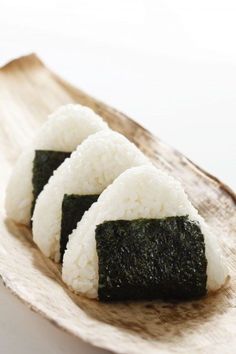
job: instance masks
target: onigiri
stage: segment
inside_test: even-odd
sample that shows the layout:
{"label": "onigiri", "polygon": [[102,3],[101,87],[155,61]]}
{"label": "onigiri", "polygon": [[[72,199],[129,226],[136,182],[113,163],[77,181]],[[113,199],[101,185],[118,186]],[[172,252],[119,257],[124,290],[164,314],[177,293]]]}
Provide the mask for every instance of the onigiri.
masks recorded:
{"label": "onigiri", "polygon": [[[59,261],[62,255],[69,235],[73,228],[69,231],[69,234],[61,233],[63,224],[62,219],[62,211],[67,210],[68,217],[67,224],[76,226],[84,211],[88,209],[92,203],[96,201],[102,191],[117,177],[128,168],[145,164],[150,164],[149,160],[143,154],[137,147],[122,135],[116,132],[109,130],[90,135],[72,154],[71,157],[65,160],[54,173],[36,201],[33,217],[33,239],[43,253],[57,262]],[[75,210],[69,209],[70,205],[74,206]],[[74,214],[75,220],[70,216]],[[67,238],[62,241],[62,236]],[[116,203],[115,199],[112,203]]]}
{"label": "onigiri", "polygon": [[[31,213],[33,210],[35,200],[55,168],[57,168],[64,159],[70,155],[82,141],[92,134],[108,128],[107,124],[96,114],[90,108],[76,104],[68,104],[56,110],[43,125],[31,143],[20,156],[13,170],[7,187],[5,204],[7,216],[15,221],[26,225],[30,225]],[[34,173],[37,169],[37,175]]]}
{"label": "onigiri", "polygon": [[180,183],[164,172],[159,170],[152,166],[140,166],[129,169],[123,173],[110,185],[103,192],[98,199],[83,216],[70,236],[64,256],[63,262],[62,275],[64,282],[75,292],[91,298],[98,298],[105,301],[116,300],[157,298],[190,298],[203,296],[210,291],[216,291],[225,283],[228,273],[220,251],[219,245],[215,236],[189,200]]}

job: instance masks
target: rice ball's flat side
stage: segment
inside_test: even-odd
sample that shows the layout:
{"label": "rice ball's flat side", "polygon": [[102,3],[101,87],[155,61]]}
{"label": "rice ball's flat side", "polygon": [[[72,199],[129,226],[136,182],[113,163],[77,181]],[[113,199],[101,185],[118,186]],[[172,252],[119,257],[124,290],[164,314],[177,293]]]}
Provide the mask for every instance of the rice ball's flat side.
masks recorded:
{"label": "rice ball's flat side", "polygon": [[7,187],[5,205],[7,216],[17,222],[27,225],[30,223],[30,215],[33,198],[32,174],[34,155],[36,149],[70,152],[76,149],[77,145],[79,144],[91,134],[95,133],[101,130],[108,129],[107,124],[96,114],[90,108],[72,103],[61,107],[53,113],[40,129],[32,142],[20,156],[13,170]]}
{"label": "rice ball's flat side", "polygon": [[101,194],[99,198],[84,215],[77,227],[70,236],[66,251],[64,255],[63,263],[62,276],[65,283],[74,291],[85,295],[91,298],[97,298],[98,282],[98,261],[96,249],[95,232],[96,226],[106,221],[110,221],[122,219],[127,220],[131,220],[141,218],[162,218],[170,216],[174,216],[189,215],[190,220],[195,220],[199,222],[205,238],[206,256],[208,261],[207,272],[207,288],[213,290],[217,289],[224,283],[227,271],[223,263],[217,243],[215,239],[196,210],[191,204],[180,183],[168,175],[152,166],[144,166],[140,167],[132,168],[122,174]]}
{"label": "rice ball's flat side", "polygon": [[63,198],[65,194],[75,194],[80,195],[99,194],[123,172],[128,168],[150,163],[150,162],[139,149],[121,134],[109,130],[97,133],[87,138],[77,149],[72,155],[61,164],[42,191],[37,200],[33,216],[33,239],[44,254],[58,262],[60,258],[60,236],[62,211],[61,210]]}

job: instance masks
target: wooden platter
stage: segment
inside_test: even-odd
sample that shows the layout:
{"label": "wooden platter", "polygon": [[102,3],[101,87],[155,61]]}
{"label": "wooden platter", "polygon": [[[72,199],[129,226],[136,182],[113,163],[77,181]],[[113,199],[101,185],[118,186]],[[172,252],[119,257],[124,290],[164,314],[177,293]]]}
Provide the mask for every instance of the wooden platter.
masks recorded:
{"label": "wooden platter", "polygon": [[[236,346],[236,280],[235,276],[236,266],[236,196],[230,189],[216,178],[208,174],[174,149],[164,143],[127,116],[91,97],[63,80],[53,73],[33,54],[12,61],[0,69],[0,227],[0,274],[6,286],[29,306],[47,318],[61,328],[90,343],[120,353],[213,353],[234,353]],[[147,302],[116,304],[103,304],[75,295],[68,290],[61,280],[59,267],[43,256],[32,242],[29,230],[6,219],[4,209],[4,199],[5,187],[12,167],[21,150],[34,134],[36,130],[53,110],[59,106],[71,102],[77,102],[89,106],[102,116],[114,130],[119,131],[140,147],[146,155],[150,157],[155,165],[171,173],[182,182],[193,204],[212,227],[220,241],[231,273],[231,280],[227,287],[220,292],[199,301],[179,303]]]}

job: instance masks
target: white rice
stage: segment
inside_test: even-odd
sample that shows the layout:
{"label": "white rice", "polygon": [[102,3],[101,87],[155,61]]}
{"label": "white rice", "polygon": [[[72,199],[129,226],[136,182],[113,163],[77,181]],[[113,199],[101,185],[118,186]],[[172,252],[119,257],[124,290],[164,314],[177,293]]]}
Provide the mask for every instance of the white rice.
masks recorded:
{"label": "white rice", "polygon": [[79,144],[91,134],[95,133],[101,130],[108,129],[107,124],[103,121],[101,117],[96,114],[90,108],[76,104],[68,104],[57,109],[49,118],[41,128],[32,142],[20,156],[12,172],[7,188],[5,204],[7,216],[17,222],[27,225],[30,223],[31,211],[31,207],[33,199],[32,172],[34,156],[36,149],[70,152],[76,149],[77,145]]}
{"label": "white rice", "polygon": [[62,275],[64,282],[73,290],[77,293],[83,294],[91,298],[96,298],[98,294],[98,262],[96,249],[95,232],[96,225],[100,224],[105,221],[124,219],[129,220],[140,218],[161,218],[171,216],[189,215],[190,219],[198,221],[205,238],[206,257],[208,261],[207,272],[207,286],[208,290],[216,291],[225,282],[227,271],[221,257],[220,250],[217,241],[210,231],[202,218],[191,204],[181,185],[173,178],[152,166],[143,166],[141,167],[131,168],[122,174],[101,194],[99,198],[84,215],[71,235],[67,247],[64,257]]}
{"label": "white rice", "polygon": [[72,155],[61,164],[42,191],[37,200],[33,216],[33,239],[44,254],[58,262],[60,258],[60,251],[61,211],[62,202],[65,194],[75,194],[80,195],[99,194],[125,170],[132,167],[150,163],[148,159],[144,156],[138,148],[123,136],[120,134],[109,130],[93,134],[83,142]]}

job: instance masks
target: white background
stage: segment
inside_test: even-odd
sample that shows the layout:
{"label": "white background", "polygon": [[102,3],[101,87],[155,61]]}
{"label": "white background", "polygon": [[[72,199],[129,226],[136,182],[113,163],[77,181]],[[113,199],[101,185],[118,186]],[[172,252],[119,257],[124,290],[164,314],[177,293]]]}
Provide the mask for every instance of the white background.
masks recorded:
{"label": "white background", "polygon": [[[236,188],[236,146],[235,142],[236,116],[236,2],[224,0],[220,1],[200,0],[162,0],[86,0],[22,1],[0,0],[0,66],[13,57],[35,51],[51,69],[89,93],[131,116],[169,144],[174,146],[194,161],[229,184],[232,188]],[[32,313],[0,285],[0,352],[4,354],[43,353],[51,354],[68,353],[103,353],[58,330],[37,315]]]}

